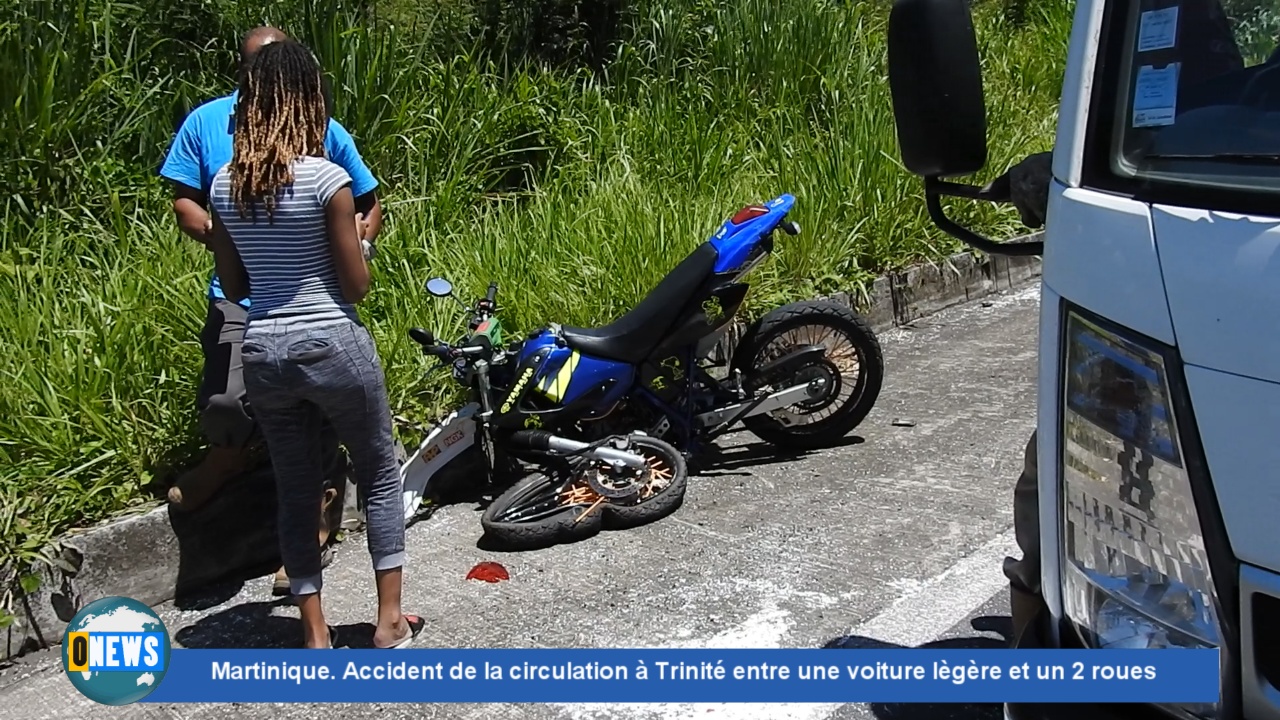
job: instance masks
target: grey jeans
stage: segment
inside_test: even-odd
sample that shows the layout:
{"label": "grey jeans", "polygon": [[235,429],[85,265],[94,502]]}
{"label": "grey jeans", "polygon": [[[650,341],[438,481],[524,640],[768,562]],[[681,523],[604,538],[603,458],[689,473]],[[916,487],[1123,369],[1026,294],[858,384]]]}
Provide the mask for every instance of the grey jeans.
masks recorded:
{"label": "grey jeans", "polygon": [[1038,495],[1037,435],[1034,430],[1024,452],[1024,468],[1015,485],[1013,515],[1016,541],[1023,555],[1021,561],[1007,556],[1003,566],[1004,573],[1016,589],[1038,595],[1040,591],[1041,581],[1040,534]]}
{"label": "grey jeans", "polygon": [[303,319],[250,319],[241,350],[247,394],[265,438],[275,471],[279,504],[279,536],[283,565],[294,595],[317,593],[322,587],[320,547],[316,544],[323,479],[321,456],[321,425],[327,418],[351,457],[357,484],[365,500],[368,548],[376,571],[403,566],[405,534],[399,472],[383,370],[371,335],[357,319],[334,321],[319,324]]}

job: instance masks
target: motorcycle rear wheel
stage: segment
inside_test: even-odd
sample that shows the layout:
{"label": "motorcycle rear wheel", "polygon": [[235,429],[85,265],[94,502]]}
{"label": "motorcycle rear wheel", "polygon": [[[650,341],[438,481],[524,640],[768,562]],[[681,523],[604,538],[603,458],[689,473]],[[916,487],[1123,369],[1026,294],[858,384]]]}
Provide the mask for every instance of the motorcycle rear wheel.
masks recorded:
{"label": "motorcycle rear wheel", "polygon": [[[743,422],[748,431],[772,445],[791,450],[816,450],[836,445],[865,419],[877,400],[883,384],[884,368],[881,347],[875,334],[863,318],[846,306],[825,301],[802,301],[780,307],[768,313],[749,328],[735,351],[732,365],[742,371],[754,392],[769,393],[814,377],[822,377],[836,385],[835,397],[827,397],[817,404],[801,403],[776,411],[747,418]],[[790,373],[787,377],[752,378],[754,370],[785,355],[790,351],[808,344],[824,345],[828,350],[823,360]],[[777,418],[789,415],[793,424],[785,424]]]}

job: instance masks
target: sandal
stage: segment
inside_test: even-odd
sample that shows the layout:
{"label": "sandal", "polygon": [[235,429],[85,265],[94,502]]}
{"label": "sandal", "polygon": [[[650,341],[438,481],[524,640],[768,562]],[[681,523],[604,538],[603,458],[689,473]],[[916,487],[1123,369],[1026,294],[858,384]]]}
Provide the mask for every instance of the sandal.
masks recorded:
{"label": "sandal", "polygon": [[425,620],[419,616],[411,615],[403,615],[404,618],[409,627],[409,631],[405,637],[396,643],[381,649],[401,649],[405,648],[411,644],[425,626]]}

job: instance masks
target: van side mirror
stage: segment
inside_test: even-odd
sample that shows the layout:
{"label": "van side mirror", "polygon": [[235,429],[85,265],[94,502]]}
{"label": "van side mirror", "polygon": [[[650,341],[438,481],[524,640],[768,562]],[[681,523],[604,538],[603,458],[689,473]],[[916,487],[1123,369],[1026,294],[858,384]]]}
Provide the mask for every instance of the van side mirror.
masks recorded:
{"label": "van side mirror", "polygon": [[890,13],[888,28],[888,72],[899,148],[906,170],[923,178],[930,217],[941,230],[985,253],[999,255],[1041,255],[1043,242],[1000,243],[984,237],[947,218],[941,205],[942,195],[1005,202],[1009,199],[989,197],[981,187],[950,182],[946,178],[977,174],[987,163],[987,131],[985,98],[975,30],[969,0],[895,0]]}
{"label": "van side mirror", "polygon": [[986,114],[983,83],[974,27],[967,0],[897,0],[891,10],[888,28],[889,77],[899,145],[904,165],[914,174],[929,178],[943,178],[974,174],[984,167],[987,159]]}

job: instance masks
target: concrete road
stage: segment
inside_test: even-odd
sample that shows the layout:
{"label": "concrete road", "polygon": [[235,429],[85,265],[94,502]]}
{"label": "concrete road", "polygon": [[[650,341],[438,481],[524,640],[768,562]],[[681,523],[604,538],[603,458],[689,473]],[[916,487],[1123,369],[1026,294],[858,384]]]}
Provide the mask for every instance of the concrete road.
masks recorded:
{"label": "concrete road", "polygon": [[[429,619],[419,647],[769,647],[1001,646],[1009,624],[1001,559],[1014,552],[1010,499],[1033,420],[1038,293],[1031,287],[954,309],[882,336],[888,377],[879,405],[842,448],[795,458],[777,458],[747,434],[726,437],[724,461],[690,482],[684,508],[666,520],[627,532],[607,533],[574,545],[528,553],[498,554],[477,549],[480,513],[475,506],[451,506],[410,528],[405,608]],[[661,706],[397,705],[375,706],[97,706],[75,693],[52,653],[26,658],[0,675],[0,717],[308,718],[335,713],[346,718],[463,718],[557,720],[680,718],[803,720],[894,718],[998,719],[999,706]],[[187,648],[295,646],[302,636],[294,607],[271,600],[269,576],[204,598],[159,608],[176,644]],[[368,644],[376,604],[362,535],[342,546],[326,577],[325,602],[342,644]],[[482,560],[499,560],[509,569],[511,580],[496,585],[464,580],[470,567]]]}

